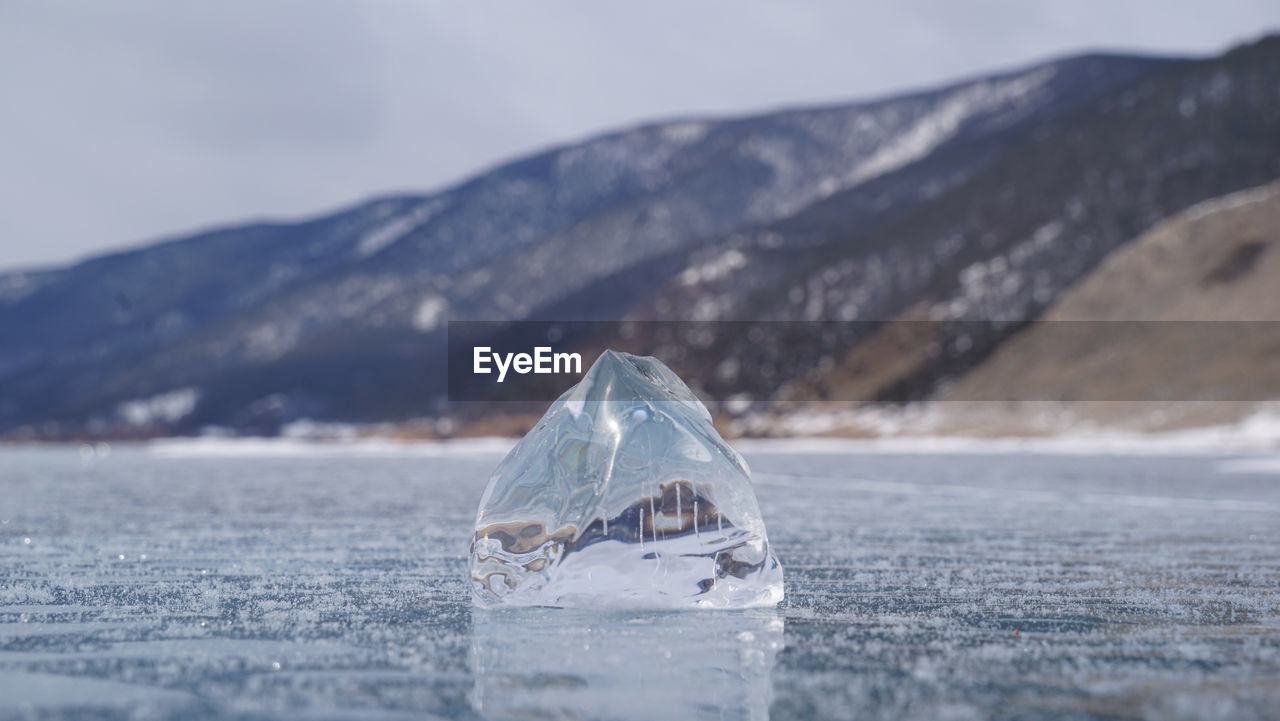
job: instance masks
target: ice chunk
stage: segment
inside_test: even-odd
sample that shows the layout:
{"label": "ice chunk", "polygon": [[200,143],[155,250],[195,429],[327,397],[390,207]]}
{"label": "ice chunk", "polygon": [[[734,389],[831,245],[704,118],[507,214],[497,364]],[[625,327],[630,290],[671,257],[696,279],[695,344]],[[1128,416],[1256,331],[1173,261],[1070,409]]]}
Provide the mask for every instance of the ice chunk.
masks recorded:
{"label": "ice chunk", "polygon": [[771,549],[745,461],[718,434],[704,405],[670,369],[655,359],[606,350],[578,384],[562,395],[496,469],[481,500],[471,552],[473,600],[480,606],[523,605],[673,608],[696,607],[737,608],[777,605],[783,596],[782,570]]}

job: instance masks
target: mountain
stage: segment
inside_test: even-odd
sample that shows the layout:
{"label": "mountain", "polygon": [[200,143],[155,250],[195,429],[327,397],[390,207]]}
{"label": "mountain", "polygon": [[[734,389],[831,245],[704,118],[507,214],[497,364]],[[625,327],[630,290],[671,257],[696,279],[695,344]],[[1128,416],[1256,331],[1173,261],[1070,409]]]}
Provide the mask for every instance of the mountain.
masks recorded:
{"label": "mountain", "polygon": [[[936,319],[944,343],[950,319],[1005,318],[1008,328],[968,343],[966,352],[924,365],[878,391],[891,398],[929,395],[939,382],[971,366],[1121,244],[1157,221],[1201,200],[1280,177],[1280,39],[1268,38],[1215,59],[1186,60],[1100,55],[1074,57],[902,97],[739,118],[683,120],[646,125],[526,157],[433,195],[382,198],[303,223],[262,223],[216,230],[56,269],[0,275],[0,431],[14,437],[185,433],[211,424],[262,433],[299,418],[370,422],[411,418],[443,412],[445,319],[622,318],[887,320],[917,312]],[[813,381],[860,337],[811,354],[759,343],[726,332],[725,342],[686,358],[694,386],[716,393],[715,365],[727,354],[740,354],[744,372],[729,380],[767,397],[789,379]]]}
{"label": "mountain", "polygon": [[[1020,143],[967,178],[897,217],[867,224],[858,211],[874,204],[879,188],[896,180],[894,173],[836,195],[754,233],[745,231],[701,250],[705,262],[733,253],[733,269],[693,283],[688,275],[673,279],[658,293],[652,307],[714,308],[709,317],[756,317],[790,321],[836,319],[872,321],[848,325],[852,337],[836,349],[794,344],[784,347],[729,335],[711,343],[717,354],[733,358],[741,376],[730,384],[761,398],[782,379],[793,379],[786,397],[908,401],[929,398],[978,363],[1013,332],[1039,314],[1108,255],[1162,219],[1204,200],[1280,178],[1280,38],[1269,38],[1209,60],[1168,66],[1101,94],[1075,110],[1038,124]],[[895,340],[874,337],[878,321],[892,321],[886,332],[913,336]],[[942,159],[935,155],[899,172],[908,173]],[[850,393],[849,374],[859,374],[862,387]]]}
{"label": "mountain", "polygon": [[[787,389],[798,402],[773,405],[728,424],[731,433],[755,435],[821,434],[847,437],[916,436],[1042,436],[1071,432],[1105,438],[1114,433],[1171,431],[1218,426],[1214,432],[1236,440],[1274,438],[1275,401],[1280,397],[1280,181],[1201,202],[1161,222],[1111,254],[1092,271],[1073,284],[1035,321],[1020,326],[974,367],[940,389],[926,404],[812,403],[812,387]],[[865,399],[930,362],[921,334],[938,328],[928,321],[903,321],[881,326],[873,336],[852,348],[842,362],[823,373],[821,380],[840,399]]]}

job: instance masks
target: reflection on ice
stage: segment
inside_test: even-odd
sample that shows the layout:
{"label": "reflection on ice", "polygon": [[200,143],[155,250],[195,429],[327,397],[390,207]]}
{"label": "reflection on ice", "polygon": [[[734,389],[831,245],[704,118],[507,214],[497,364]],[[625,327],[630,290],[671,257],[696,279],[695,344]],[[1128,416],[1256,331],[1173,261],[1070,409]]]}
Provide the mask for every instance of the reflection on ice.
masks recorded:
{"label": "reflection on ice", "polygon": [[783,643],[783,617],[773,610],[707,613],[595,613],[576,609],[529,608],[494,611],[474,609],[470,660],[475,679],[471,702],[476,711],[488,719],[554,718],[559,719],[767,719],[773,692],[770,674]]}

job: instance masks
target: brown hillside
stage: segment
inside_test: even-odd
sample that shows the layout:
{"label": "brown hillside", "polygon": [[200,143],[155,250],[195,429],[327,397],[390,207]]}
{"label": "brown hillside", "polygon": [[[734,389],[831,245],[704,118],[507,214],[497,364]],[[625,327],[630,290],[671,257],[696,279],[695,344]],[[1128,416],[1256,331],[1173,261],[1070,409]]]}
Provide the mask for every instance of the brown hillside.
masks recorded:
{"label": "brown hillside", "polygon": [[1242,404],[1280,397],[1280,184],[1271,184],[1202,203],[1166,221],[1110,255],[1099,268],[1066,292],[1042,319],[1007,341],[945,394],[944,400],[1015,400],[1155,402],[1200,401],[1193,404],[1173,404],[1174,411],[1195,406],[1197,415],[1215,409],[1202,422],[1237,414]]}

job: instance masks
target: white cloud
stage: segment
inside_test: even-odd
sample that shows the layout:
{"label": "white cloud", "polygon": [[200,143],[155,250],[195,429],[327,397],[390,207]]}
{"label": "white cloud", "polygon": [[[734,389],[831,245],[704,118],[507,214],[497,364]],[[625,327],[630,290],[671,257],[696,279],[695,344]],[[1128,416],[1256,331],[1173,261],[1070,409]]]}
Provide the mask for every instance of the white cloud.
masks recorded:
{"label": "white cloud", "polygon": [[433,189],[519,153],[643,119],[706,113],[735,113],[790,104],[856,98],[926,85],[1086,47],[1208,52],[1280,24],[1280,4],[1253,0],[1183,3],[1132,0],[1107,4],[1002,2],[857,4],[826,0],[806,4],[732,1],[585,4],[563,0],[512,4],[354,3],[323,0],[189,4],[157,0],[123,0],[106,5],[57,0],[7,2],[0,12],[0,85],[8,112],[0,114],[0,267],[58,260],[201,226],[267,215],[288,217],[328,210],[378,192]]}

